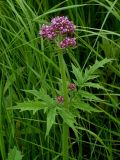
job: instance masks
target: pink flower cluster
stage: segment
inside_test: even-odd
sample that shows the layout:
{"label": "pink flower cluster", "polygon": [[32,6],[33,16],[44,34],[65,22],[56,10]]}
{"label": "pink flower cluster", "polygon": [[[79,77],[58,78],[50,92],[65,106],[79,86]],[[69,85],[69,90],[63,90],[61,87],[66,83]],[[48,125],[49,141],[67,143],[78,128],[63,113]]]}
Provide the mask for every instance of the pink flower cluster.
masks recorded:
{"label": "pink flower cluster", "polygon": [[75,30],[75,26],[72,21],[69,21],[68,17],[63,16],[61,17],[58,16],[54,18],[51,20],[51,23],[54,29],[62,34],[69,33],[73,33]]}
{"label": "pink flower cluster", "polygon": [[76,38],[73,38],[67,37],[62,41],[60,43],[60,47],[63,48],[67,48],[69,46],[75,47],[76,45]]}
{"label": "pink flower cluster", "polygon": [[43,38],[47,38],[51,40],[53,40],[56,36],[56,32],[54,30],[53,26],[45,25],[43,25],[42,28],[39,33]]}
{"label": "pink flower cluster", "polygon": [[[55,39],[57,35],[66,35],[64,34],[71,35],[75,30],[75,26],[72,21],[69,21],[68,17],[62,16],[60,17],[58,16],[56,17],[51,20],[51,24],[49,25],[43,25],[39,33],[43,38],[46,38],[50,40],[54,40]],[[61,48],[65,48],[69,46],[74,47],[76,46],[76,40],[75,38],[67,37],[60,42],[60,46]]]}

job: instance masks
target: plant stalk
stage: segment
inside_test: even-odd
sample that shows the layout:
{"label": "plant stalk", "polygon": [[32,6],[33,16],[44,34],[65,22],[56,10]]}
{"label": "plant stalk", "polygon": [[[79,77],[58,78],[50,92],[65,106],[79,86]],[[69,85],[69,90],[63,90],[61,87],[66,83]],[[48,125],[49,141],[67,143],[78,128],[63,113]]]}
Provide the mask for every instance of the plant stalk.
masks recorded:
{"label": "plant stalk", "polygon": [[[65,69],[65,64],[64,60],[63,53],[59,53],[58,55],[59,61],[60,72],[61,72],[62,85],[64,100],[64,107],[67,109],[69,109],[68,102],[68,96],[67,81]],[[62,150],[63,160],[68,160],[69,154],[68,148],[69,148],[68,140],[69,134],[69,127],[63,120],[63,126],[62,141]]]}

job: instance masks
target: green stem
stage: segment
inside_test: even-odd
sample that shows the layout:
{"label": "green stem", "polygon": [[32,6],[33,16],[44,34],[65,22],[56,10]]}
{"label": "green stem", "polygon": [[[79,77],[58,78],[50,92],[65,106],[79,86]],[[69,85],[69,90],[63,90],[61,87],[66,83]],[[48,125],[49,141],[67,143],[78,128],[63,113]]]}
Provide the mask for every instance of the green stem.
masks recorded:
{"label": "green stem", "polygon": [[[62,85],[64,100],[64,107],[67,109],[69,109],[68,102],[68,93],[67,84],[66,75],[65,68],[65,64],[63,56],[63,53],[59,53],[58,55],[59,61],[60,72],[61,72]],[[62,142],[62,150],[63,160],[68,160],[69,155],[68,150],[69,147],[68,142],[69,131],[69,127],[64,121],[63,123],[63,127]]]}

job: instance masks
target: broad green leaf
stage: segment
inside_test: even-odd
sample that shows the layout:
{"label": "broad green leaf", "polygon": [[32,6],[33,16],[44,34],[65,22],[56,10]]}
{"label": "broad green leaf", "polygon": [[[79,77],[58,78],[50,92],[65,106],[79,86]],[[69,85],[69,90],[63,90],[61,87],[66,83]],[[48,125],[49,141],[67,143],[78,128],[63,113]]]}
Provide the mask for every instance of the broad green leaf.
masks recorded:
{"label": "broad green leaf", "polygon": [[46,135],[47,137],[49,133],[52,126],[55,122],[56,110],[56,108],[53,108],[49,110],[47,114],[47,126]]}
{"label": "broad green leaf", "polygon": [[8,159],[6,160],[22,160],[23,155],[21,153],[16,147],[15,145],[13,149],[10,149],[9,153],[8,154]]}
{"label": "broad green leaf", "polygon": [[15,109],[13,110],[18,109],[20,109],[21,113],[23,111],[33,111],[33,115],[34,114],[39,110],[47,108],[48,106],[46,103],[38,101],[25,101],[21,103],[18,103],[17,105],[7,109]]}
{"label": "broad green leaf", "polygon": [[74,107],[83,111],[91,113],[92,112],[101,112],[101,111],[97,109],[92,107],[89,103],[84,103],[86,102],[80,101],[77,97],[77,100],[76,98],[74,102],[72,102],[72,106],[74,106]]}

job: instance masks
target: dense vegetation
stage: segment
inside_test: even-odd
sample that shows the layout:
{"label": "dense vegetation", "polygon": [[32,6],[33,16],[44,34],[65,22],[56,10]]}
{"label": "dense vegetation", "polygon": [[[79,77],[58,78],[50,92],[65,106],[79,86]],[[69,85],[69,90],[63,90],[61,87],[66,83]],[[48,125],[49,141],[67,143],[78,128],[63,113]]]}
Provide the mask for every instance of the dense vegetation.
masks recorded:
{"label": "dense vegetation", "polygon": [[[120,105],[120,80],[119,82],[120,74],[120,0],[68,0],[64,1],[56,0],[0,0],[0,160],[7,160],[69,160],[120,160],[120,150],[118,149],[120,144]],[[50,20],[57,16],[67,16],[76,26],[74,35],[77,41],[77,46],[74,48],[61,49],[52,41],[47,40],[39,36],[39,31],[42,25],[50,22]],[[67,85],[72,84],[74,91],[68,90]],[[60,102],[57,96],[64,96],[65,100]]]}

